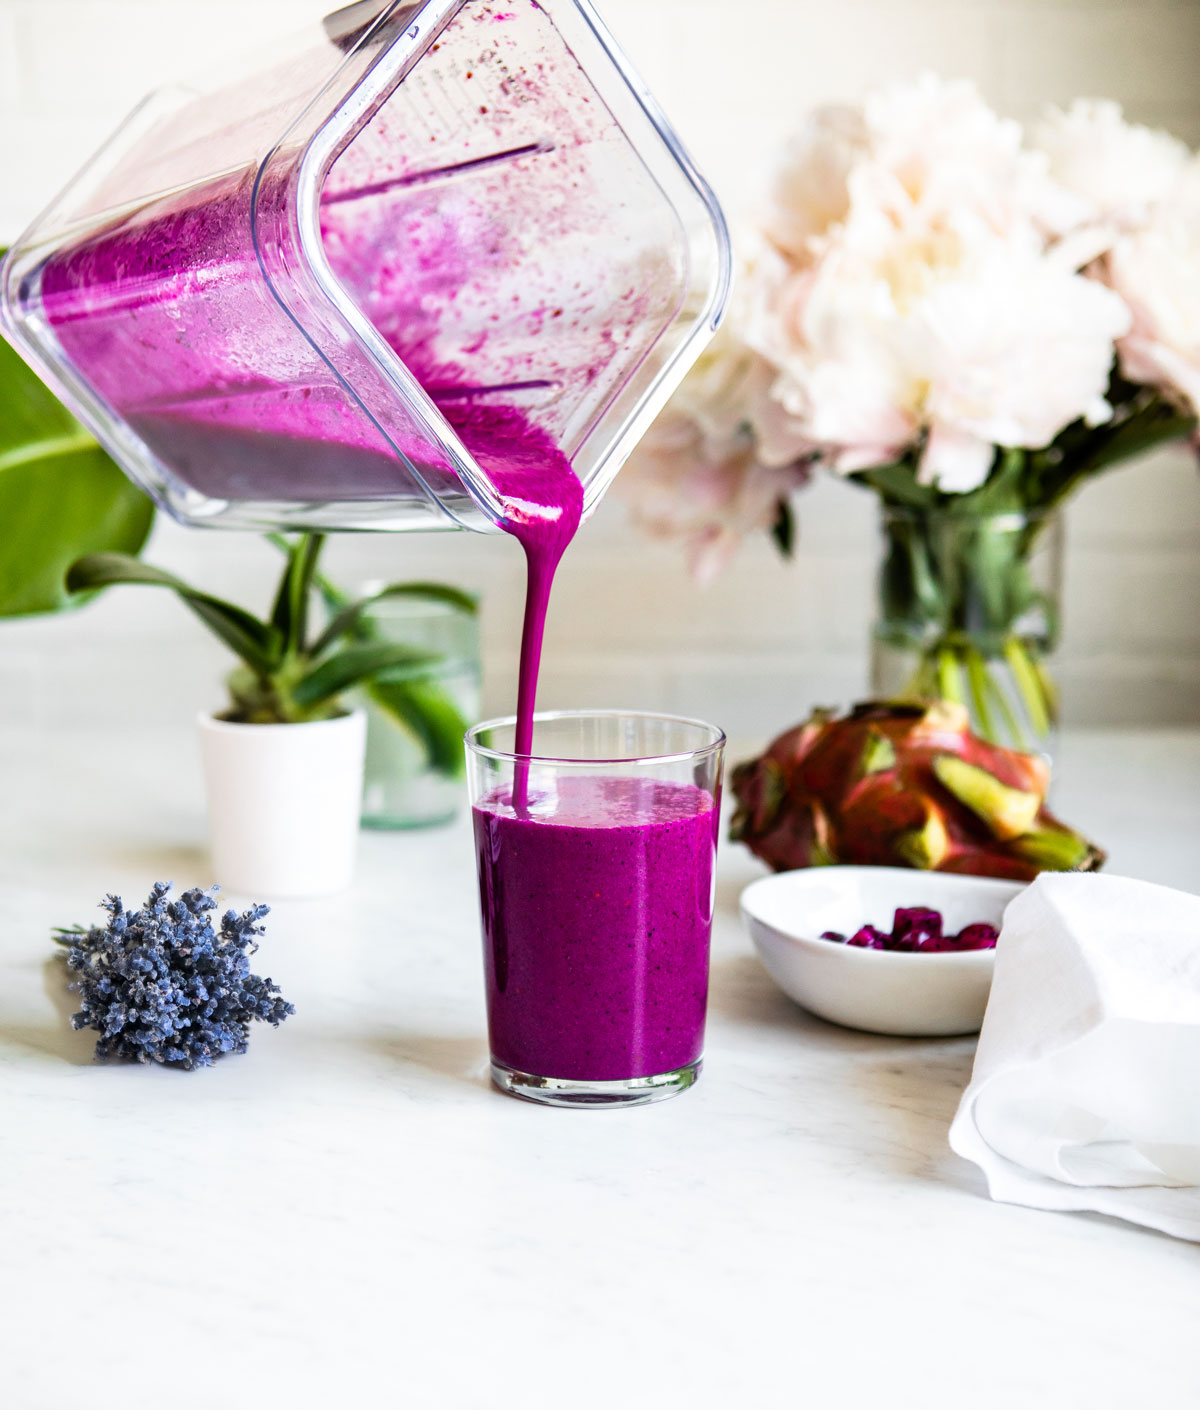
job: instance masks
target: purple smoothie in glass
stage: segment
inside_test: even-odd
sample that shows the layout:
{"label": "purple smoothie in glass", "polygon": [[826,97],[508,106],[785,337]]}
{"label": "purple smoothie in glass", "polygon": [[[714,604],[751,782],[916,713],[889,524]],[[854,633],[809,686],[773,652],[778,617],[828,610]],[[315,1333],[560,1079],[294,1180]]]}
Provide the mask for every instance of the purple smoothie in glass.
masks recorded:
{"label": "purple smoothie in glass", "polygon": [[702,1051],[707,991],[717,819],[712,795],[695,786],[646,778],[569,776],[558,779],[554,797],[531,796],[527,810],[514,809],[509,792],[497,791],[480,800],[474,811],[484,942],[489,1030],[493,1060],[527,1074],[580,1081],[615,1081],[665,1074],[699,1061]]}

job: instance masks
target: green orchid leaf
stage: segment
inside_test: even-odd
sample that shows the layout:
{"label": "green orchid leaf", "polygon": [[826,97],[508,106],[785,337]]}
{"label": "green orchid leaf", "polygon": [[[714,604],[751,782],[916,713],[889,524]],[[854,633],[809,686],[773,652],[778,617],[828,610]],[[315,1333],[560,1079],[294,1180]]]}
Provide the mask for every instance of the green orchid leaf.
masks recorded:
{"label": "green orchid leaf", "polygon": [[409,582],[389,585],[376,593],[347,605],[334,616],[312,649],[313,655],[319,655],[340,639],[355,632],[363,616],[373,605],[386,600],[406,597],[445,603],[466,614],[475,615],[478,611],[478,599],[469,593],[445,584],[429,582]]}
{"label": "green orchid leaf", "polygon": [[469,725],[453,699],[443,686],[433,679],[404,681],[391,679],[372,680],[367,687],[367,694],[374,705],[385,715],[408,731],[422,747],[429,767],[435,771],[451,778],[462,777],[465,765],[465,751],[463,737]]}
{"label": "green orchid leaf", "polygon": [[283,641],[285,654],[291,658],[303,652],[307,629],[309,602],[317,563],[325,541],[324,534],[304,533],[288,550],[288,563],[279,587],[272,614],[272,623]]}
{"label": "green orchid leaf", "polygon": [[[313,588],[320,596],[328,611],[335,612],[348,605],[351,600],[349,595],[336,586],[332,581],[319,572],[314,572],[312,583]],[[264,535],[265,540],[286,556],[291,556],[292,544],[286,535],[278,532],[269,532]]]}
{"label": "green orchid leaf", "polygon": [[295,577],[295,571],[299,555],[303,546],[302,538],[286,544],[287,563],[279,584],[273,606],[270,620],[285,642],[290,639],[293,605],[293,596],[290,589]]}
{"label": "green orchid leaf", "polygon": [[[461,777],[465,766],[464,734],[469,724],[451,695],[433,675],[444,657],[401,646],[399,667],[379,670],[376,657],[356,659],[369,663],[370,671],[360,683],[372,704],[423,749],[428,767],[450,778]],[[405,597],[443,602],[472,615],[478,612],[478,598],[446,584],[427,582],[395,583],[360,601],[354,601],[325,575],[314,571],[310,583],[332,616],[327,628],[309,650],[310,657],[319,657],[341,639],[351,637],[357,647],[391,648],[368,613],[373,604],[389,598]],[[318,674],[315,683],[308,678],[293,696],[297,704],[309,710],[350,686],[346,683],[337,684],[327,691],[328,679]],[[283,534],[273,533],[265,536],[281,553],[291,556],[293,545]]]}
{"label": "green orchid leaf", "polygon": [[173,591],[209,628],[218,638],[253,669],[265,674],[278,668],[283,640],[278,631],[237,606],[192,588],[172,574],[125,554],[99,553],[84,557],[72,564],[66,576],[66,585],[70,592],[93,591],[117,585],[141,585],[162,587]]}
{"label": "green orchid leaf", "polygon": [[386,673],[393,677],[409,668],[414,675],[419,675],[438,659],[437,654],[394,643],[351,646],[321,662],[298,681],[290,694],[297,705],[306,709],[327,700],[343,691]]}
{"label": "green orchid leaf", "polygon": [[0,617],[50,612],[74,605],[65,585],[66,570],[78,556],[102,551],[139,552],[153,524],[154,507],[31,370],[11,346],[0,337]]}

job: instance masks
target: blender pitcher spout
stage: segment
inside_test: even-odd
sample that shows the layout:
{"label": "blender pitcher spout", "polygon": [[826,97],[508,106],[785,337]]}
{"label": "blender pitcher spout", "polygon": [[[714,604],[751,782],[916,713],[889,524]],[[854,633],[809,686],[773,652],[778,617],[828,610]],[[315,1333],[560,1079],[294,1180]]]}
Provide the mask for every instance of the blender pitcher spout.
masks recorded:
{"label": "blender pitcher spout", "polygon": [[246,528],[385,529],[496,528],[506,511],[492,468],[497,445],[550,444],[571,462],[588,512],[716,326],[729,293],[729,240],[717,202],[586,0],[427,0],[427,4],[363,0],[336,11],[239,75],[158,94],[144,104],[10,252],[0,290],[5,331],[135,480],[182,522]]}

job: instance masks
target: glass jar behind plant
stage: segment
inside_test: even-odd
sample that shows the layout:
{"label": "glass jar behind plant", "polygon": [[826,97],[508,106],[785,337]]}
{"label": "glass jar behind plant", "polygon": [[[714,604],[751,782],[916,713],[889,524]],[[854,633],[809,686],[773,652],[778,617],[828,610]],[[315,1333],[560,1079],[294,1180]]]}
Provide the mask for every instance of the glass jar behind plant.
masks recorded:
{"label": "glass jar behind plant", "polygon": [[884,554],[879,583],[879,612],[872,641],[872,690],[882,698],[918,696],[959,701],[969,708],[973,731],[994,742],[1024,750],[1050,752],[1058,713],[1058,696],[1047,662],[1058,640],[1061,579],[1061,524],[1056,514],[1016,511],[991,515],[949,510],[921,510],[885,505],[883,513]]}
{"label": "glass jar behind plant", "polygon": [[407,595],[375,603],[362,623],[373,640],[404,644],[433,657],[419,666],[384,674],[362,693],[369,718],[362,819],[364,827],[375,829],[413,828],[450,821],[464,802],[464,732],[479,719],[481,679],[477,612],[465,602]]}

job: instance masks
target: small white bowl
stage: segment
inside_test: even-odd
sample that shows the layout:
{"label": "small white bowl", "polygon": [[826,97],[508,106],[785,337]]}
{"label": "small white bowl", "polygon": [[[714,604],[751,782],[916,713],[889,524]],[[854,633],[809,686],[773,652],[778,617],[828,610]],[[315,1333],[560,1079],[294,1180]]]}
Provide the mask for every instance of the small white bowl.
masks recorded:
{"label": "small white bowl", "polygon": [[1000,926],[1007,903],[1024,889],[1024,883],[889,867],[827,866],[775,874],[752,883],[741,894],[741,910],[763,963],[783,991],[808,1010],[838,1025],[877,1033],[906,1036],[950,1036],[977,1032],[982,1022],[993,973],[994,951],[917,953],[871,950],[820,939],[822,932],[832,930],[849,935],[868,922],[890,932],[897,907],[928,906],[941,912],[948,934],[977,921]]}

